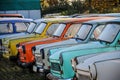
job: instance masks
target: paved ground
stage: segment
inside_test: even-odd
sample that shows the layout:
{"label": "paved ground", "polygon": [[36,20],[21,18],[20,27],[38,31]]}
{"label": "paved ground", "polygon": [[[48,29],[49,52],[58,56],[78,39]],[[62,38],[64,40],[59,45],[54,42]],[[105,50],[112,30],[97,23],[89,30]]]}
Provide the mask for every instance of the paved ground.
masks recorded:
{"label": "paved ground", "polygon": [[41,77],[40,73],[30,73],[28,69],[22,69],[22,68],[17,66],[15,62],[12,62],[6,59],[2,58],[1,57],[0,64],[0,80],[44,80],[42,76]]}

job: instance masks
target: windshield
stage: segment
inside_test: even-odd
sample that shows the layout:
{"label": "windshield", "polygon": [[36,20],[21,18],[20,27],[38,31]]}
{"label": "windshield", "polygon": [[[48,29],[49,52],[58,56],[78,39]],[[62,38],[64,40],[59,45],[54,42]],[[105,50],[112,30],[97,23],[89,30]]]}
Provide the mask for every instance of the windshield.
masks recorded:
{"label": "windshield", "polygon": [[13,31],[13,25],[10,23],[0,23],[0,33],[12,33]]}
{"label": "windshield", "polygon": [[31,22],[27,30],[28,33],[32,33],[34,28],[35,28],[36,24],[32,22]]}
{"label": "windshield", "polygon": [[90,39],[92,40],[96,40],[103,30],[103,28],[106,26],[104,25],[98,25],[97,28],[96,27]]}
{"label": "windshield", "polygon": [[[53,23],[53,24],[49,26],[48,30],[46,32],[47,35],[52,36],[53,34],[57,29],[60,24],[56,23]],[[56,34],[56,36],[57,36],[57,35]]]}
{"label": "windshield", "polygon": [[65,35],[65,37],[74,37],[76,33],[77,33],[81,26],[81,24],[78,24],[77,23],[70,25],[70,26]]}
{"label": "windshield", "polygon": [[67,24],[60,24],[54,33],[53,36],[60,36],[62,33],[66,25]]}
{"label": "windshield", "polygon": [[106,25],[106,26],[98,38],[98,39],[102,41],[111,42],[109,43],[113,42],[113,41],[117,35],[120,29],[120,24],[111,23],[110,25],[110,23]]}
{"label": "windshield", "polygon": [[40,24],[36,30],[35,32],[41,34],[46,26],[47,24],[43,22],[44,23],[40,23]]}
{"label": "windshield", "polygon": [[92,27],[92,25],[87,24],[83,24],[78,32],[76,37],[82,40],[86,40],[85,39],[90,31]]}

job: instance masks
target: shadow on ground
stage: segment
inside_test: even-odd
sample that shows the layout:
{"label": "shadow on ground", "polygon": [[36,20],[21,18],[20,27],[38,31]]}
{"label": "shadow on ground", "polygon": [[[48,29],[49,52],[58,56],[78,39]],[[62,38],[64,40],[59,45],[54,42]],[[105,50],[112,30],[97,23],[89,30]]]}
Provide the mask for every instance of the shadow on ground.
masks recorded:
{"label": "shadow on ground", "polygon": [[12,62],[7,59],[1,58],[0,63],[0,80],[44,80],[42,75],[39,73],[30,73],[28,69],[24,69],[18,66],[17,65],[15,62]]}

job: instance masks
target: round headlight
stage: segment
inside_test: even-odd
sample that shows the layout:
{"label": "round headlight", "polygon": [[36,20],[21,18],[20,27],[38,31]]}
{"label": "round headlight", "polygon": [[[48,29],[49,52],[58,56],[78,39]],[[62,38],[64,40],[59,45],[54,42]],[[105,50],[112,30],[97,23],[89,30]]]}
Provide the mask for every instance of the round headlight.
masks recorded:
{"label": "round headlight", "polygon": [[32,47],[32,49],[35,53],[36,50],[36,47],[34,47],[36,46]]}
{"label": "round headlight", "polygon": [[17,44],[16,47],[19,48],[20,46],[20,44]]}

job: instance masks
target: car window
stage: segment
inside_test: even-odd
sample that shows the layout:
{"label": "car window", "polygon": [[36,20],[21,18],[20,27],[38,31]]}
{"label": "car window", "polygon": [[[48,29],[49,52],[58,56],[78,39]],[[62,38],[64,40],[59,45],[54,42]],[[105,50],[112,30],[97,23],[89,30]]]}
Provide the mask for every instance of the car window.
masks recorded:
{"label": "car window", "polygon": [[85,40],[87,37],[92,27],[93,26],[88,24],[85,24],[81,25],[81,27],[79,31],[78,32],[76,37],[82,40]]}
{"label": "car window", "polygon": [[104,25],[99,25],[98,27],[97,25],[97,29],[96,27],[92,35],[91,39],[97,39],[99,35],[100,35],[103,30],[103,28],[106,26]]}
{"label": "car window", "polygon": [[72,24],[67,31],[65,35],[65,37],[74,37],[76,33],[77,33],[81,26],[81,24]]}
{"label": "car window", "polygon": [[66,24],[60,24],[58,28],[54,31],[53,36],[61,36],[61,35],[64,30],[66,26]]}
{"label": "car window", "polygon": [[113,43],[113,41],[116,37],[120,30],[120,24],[113,23],[110,23],[106,24],[106,25],[102,32],[98,38],[99,40],[111,43],[112,41]]}
{"label": "car window", "polygon": [[36,23],[33,22],[32,21],[27,29],[27,32],[32,33],[34,30],[36,26]]}
{"label": "car window", "polygon": [[19,32],[23,32],[27,30],[27,27],[30,25],[27,23],[15,23],[16,31]]}
{"label": "car window", "polygon": [[13,31],[13,27],[11,23],[0,23],[0,33],[12,33]]}
{"label": "car window", "polygon": [[46,32],[47,35],[52,36],[53,34],[59,26],[61,24],[52,24],[48,29]]}
{"label": "car window", "polygon": [[43,22],[39,24],[37,28],[36,28],[34,32],[40,34],[43,32],[47,24]]}

